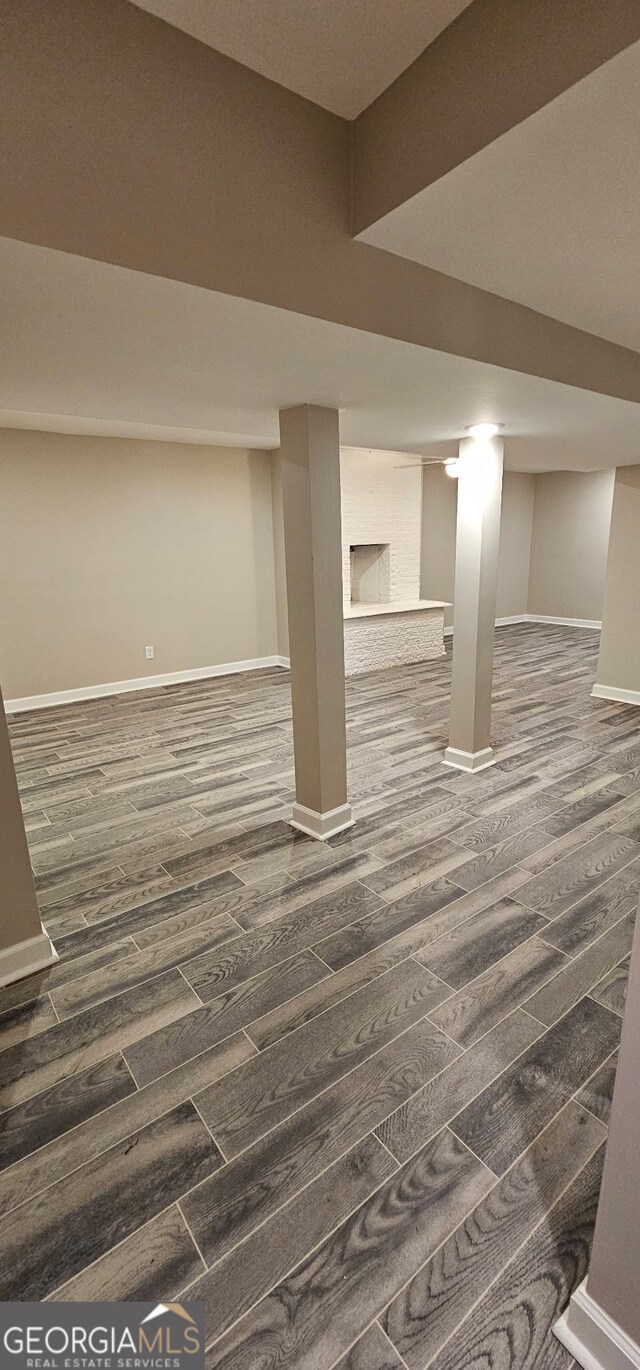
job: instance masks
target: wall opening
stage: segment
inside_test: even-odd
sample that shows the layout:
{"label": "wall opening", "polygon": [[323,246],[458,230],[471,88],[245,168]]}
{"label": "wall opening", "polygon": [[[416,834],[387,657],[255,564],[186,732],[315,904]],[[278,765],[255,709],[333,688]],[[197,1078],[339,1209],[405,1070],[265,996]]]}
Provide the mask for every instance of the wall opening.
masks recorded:
{"label": "wall opening", "polygon": [[375,603],[390,602],[390,544],[357,544],[350,546],[350,563],[351,603]]}

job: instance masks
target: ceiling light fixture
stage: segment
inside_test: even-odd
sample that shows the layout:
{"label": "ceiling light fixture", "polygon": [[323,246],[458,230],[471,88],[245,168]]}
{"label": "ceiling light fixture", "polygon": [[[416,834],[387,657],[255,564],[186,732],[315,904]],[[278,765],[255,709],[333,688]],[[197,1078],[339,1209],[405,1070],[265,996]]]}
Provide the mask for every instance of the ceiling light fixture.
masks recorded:
{"label": "ceiling light fixture", "polygon": [[469,433],[473,438],[482,439],[489,439],[497,435],[504,426],[504,424],[487,422],[469,425],[465,427],[465,431]]}

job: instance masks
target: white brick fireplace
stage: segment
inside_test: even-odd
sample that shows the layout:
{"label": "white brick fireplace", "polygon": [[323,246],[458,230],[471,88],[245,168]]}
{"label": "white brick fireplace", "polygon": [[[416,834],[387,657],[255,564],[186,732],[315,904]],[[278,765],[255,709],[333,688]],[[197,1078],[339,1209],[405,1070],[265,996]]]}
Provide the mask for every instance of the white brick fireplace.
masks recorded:
{"label": "white brick fireplace", "polygon": [[441,602],[419,600],[420,579],[422,475],[419,465],[411,466],[408,455],[367,449],[342,448],[341,456],[343,587],[345,627],[345,670],[348,675],[440,656],[444,651],[444,606]]}

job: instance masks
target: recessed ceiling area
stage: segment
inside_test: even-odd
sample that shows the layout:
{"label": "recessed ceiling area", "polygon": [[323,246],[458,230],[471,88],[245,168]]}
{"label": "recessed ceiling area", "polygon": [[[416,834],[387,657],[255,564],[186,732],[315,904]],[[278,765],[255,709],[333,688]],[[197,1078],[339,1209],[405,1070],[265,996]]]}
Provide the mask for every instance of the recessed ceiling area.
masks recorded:
{"label": "recessed ceiling area", "polygon": [[357,117],[467,6],[471,0],[256,0],[133,0],[135,4],[246,66],[349,120]]}
{"label": "recessed ceiling area", "polygon": [[362,239],[635,350],[640,350],[640,177],[640,45],[636,43],[362,234]]}
{"label": "recessed ceiling area", "polygon": [[520,470],[601,469],[637,461],[640,448],[640,406],[623,401],[173,281],[6,239],[0,239],[0,285],[7,336],[1,378],[0,426],[272,448],[279,442],[278,409],[303,402],[340,408],[344,444],[443,456],[453,454],[467,424],[494,419],[503,423],[507,467]]}

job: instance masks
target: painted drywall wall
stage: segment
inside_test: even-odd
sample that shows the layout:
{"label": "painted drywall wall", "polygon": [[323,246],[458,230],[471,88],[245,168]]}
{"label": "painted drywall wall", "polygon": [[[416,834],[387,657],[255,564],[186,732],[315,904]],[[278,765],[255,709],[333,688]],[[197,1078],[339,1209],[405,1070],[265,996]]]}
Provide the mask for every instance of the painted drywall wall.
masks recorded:
{"label": "painted drywall wall", "polygon": [[[503,481],[496,617],[512,616],[526,613],[535,478],[528,474],[505,472]],[[457,486],[445,473],[441,464],[423,468],[422,546],[421,551],[421,593],[422,597],[453,601],[455,557]],[[453,607],[445,611],[445,627],[453,624]]]}
{"label": "painted drywall wall", "polygon": [[[8,699],[211,666],[276,654],[277,643],[270,458],[263,452],[2,429],[0,433],[0,679]],[[147,644],[155,648],[154,660],[144,658]]]}
{"label": "painted drywall wall", "polygon": [[564,617],[600,621],[601,617],[614,480],[614,471],[589,473],[559,472],[542,473],[536,476],[528,600],[528,612],[534,615]]}
{"label": "painted drywall wall", "polygon": [[275,599],[277,638],[277,651],[279,655],[287,658],[289,654],[289,637],[284,539],[284,524],[281,457],[279,451],[273,451],[271,455],[271,477],[273,524],[274,569],[275,577]]}
{"label": "painted drywall wall", "polygon": [[503,478],[496,614],[498,618],[520,615],[527,610],[528,584],[536,478],[530,474],[505,472]]}
{"label": "painted drywall wall", "polygon": [[638,608],[638,587],[640,583],[640,466],[619,468],[616,472],[603,604],[600,652],[597,673],[597,684],[617,690],[640,692],[640,634],[637,630]]}
{"label": "painted drywall wall", "polygon": [[[457,491],[456,482],[447,477],[442,466],[438,464],[431,467],[425,466],[423,470],[422,499],[422,527],[420,593],[421,597],[444,601],[452,604],[455,572],[455,558]],[[451,626],[453,619],[453,610],[451,606],[445,612],[445,627]]]}

